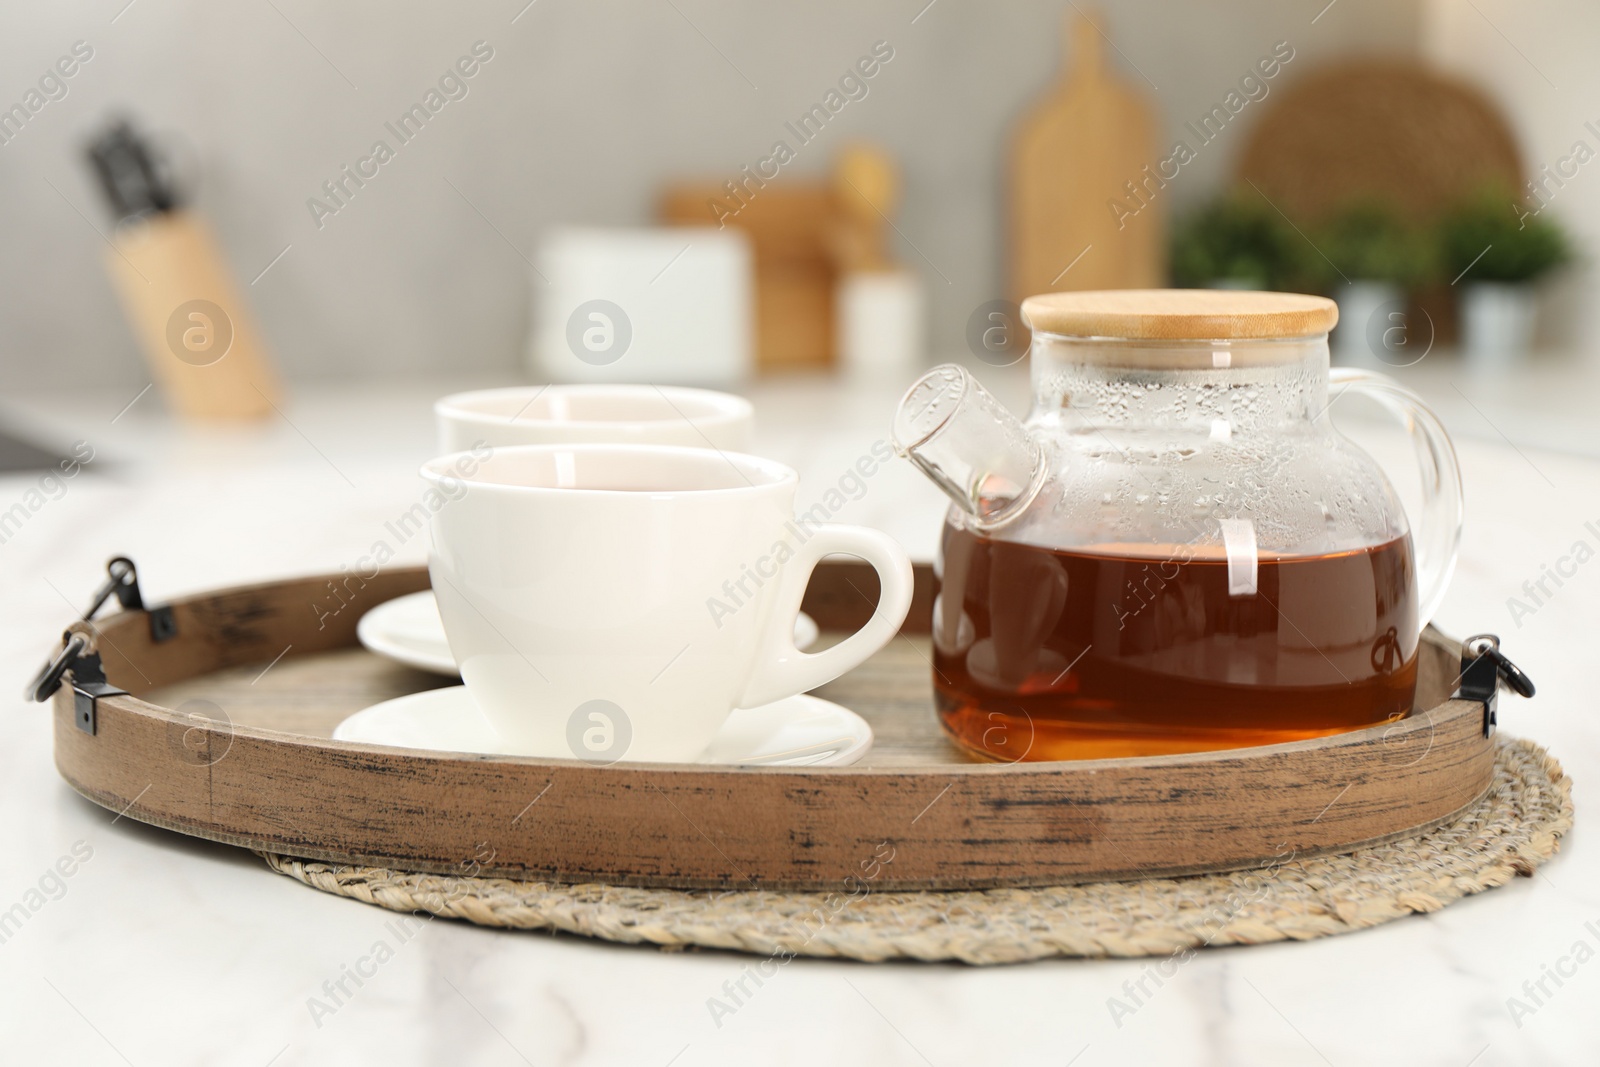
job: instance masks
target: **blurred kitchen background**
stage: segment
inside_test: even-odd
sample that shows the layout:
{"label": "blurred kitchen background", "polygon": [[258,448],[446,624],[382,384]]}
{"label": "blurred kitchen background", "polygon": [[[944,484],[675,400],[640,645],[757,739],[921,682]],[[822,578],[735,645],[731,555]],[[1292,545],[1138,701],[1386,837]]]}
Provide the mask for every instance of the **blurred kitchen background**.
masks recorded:
{"label": "blurred kitchen background", "polygon": [[[1021,355],[1007,303],[1037,289],[1176,284],[1315,289],[1339,298],[1346,314],[1338,361],[1390,367],[1448,411],[1492,397],[1481,432],[1586,450],[1583,383],[1600,376],[1600,302],[1593,299],[1600,220],[1600,72],[1590,55],[1600,10],[1571,2],[1532,7],[1495,0],[1219,0],[1209,3],[918,0],[761,6],[722,0],[511,0],[440,5],[247,0],[107,0],[11,6],[0,39],[0,220],[0,395],[12,400],[90,386],[130,395],[159,376],[140,349],[170,343],[165,308],[139,310],[137,227],[116,220],[86,151],[114,117],[127,118],[192,217],[209,227],[239,303],[233,364],[259,359],[263,400],[326,383],[603,377],[736,384],[794,375],[867,374],[907,382],[916,368],[948,358],[1000,366]],[[633,348],[608,364],[584,338],[614,344],[615,316],[592,318],[585,302],[616,288]],[[728,231],[685,239],[617,229],[718,222]],[[140,403],[185,403],[169,382]]]}

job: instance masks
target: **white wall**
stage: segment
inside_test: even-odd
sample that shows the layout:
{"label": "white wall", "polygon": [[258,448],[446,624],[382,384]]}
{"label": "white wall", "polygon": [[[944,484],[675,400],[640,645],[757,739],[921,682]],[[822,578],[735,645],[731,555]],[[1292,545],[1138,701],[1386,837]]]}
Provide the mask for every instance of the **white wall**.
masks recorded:
{"label": "white wall", "polygon": [[[288,245],[293,247],[250,291],[279,359],[295,378],[517,366],[528,316],[525,256],[553,222],[648,222],[660,182],[673,176],[728,176],[766,152],[787,119],[810,107],[874,40],[890,40],[897,57],[794,165],[798,173],[824,170],[833,147],[852,135],[882,140],[906,166],[908,185],[901,230],[951,281],[947,284],[907,246],[900,250],[931,282],[934,345],[957,348],[970,311],[1000,293],[1001,177],[1006,140],[1017,114],[1051,79],[1059,58],[1062,0],[936,0],[830,0],[784,5],[717,0],[539,0],[512,22],[525,0],[441,4],[357,2],[168,0],[79,0],[28,5],[15,0],[0,11],[0,106],[8,106],[80,38],[96,55],[0,154],[0,387],[80,377],[135,384],[146,378],[102,270],[103,242],[78,213],[106,230],[106,215],[81,158],[81,141],[110,109],[127,109],[155,129],[182,132],[204,176],[198,203],[215,224],[243,283]],[[1298,51],[1285,79],[1349,50],[1415,51],[1418,1],[1340,0],[1312,24],[1322,5],[1232,0],[1202,4],[1122,0],[1107,4],[1109,29],[1129,61],[1149,75],[1169,131],[1211,104],[1279,39]],[[351,163],[477,39],[496,49],[464,100],[453,102],[341,213],[317,230],[304,203],[342,164]],[[1170,190],[1175,206],[1207,196],[1227,172],[1244,135],[1237,123]],[[1134,81],[1145,84],[1121,58],[1113,60]]]}
{"label": "white wall", "polygon": [[[1520,143],[1529,176],[1571,154],[1579,139],[1600,154],[1600,137],[1583,126],[1588,121],[1600,128],[1600,64],[1596,64],[1595,47],[1600,41],[1600,6],[1575,0],[1533,5],[1496,0],[1424,0],[1421,51],[1431,61],[1482,88],[1504,108]],[[1541,342],[1557,350],[1578,349],[1584,359],[1600,366],[1600,303],[1593,298],[1600,279],[1594,263],[1600,259],[1600,161],[1584,165],[1549,202],[1548,213],[1572,232],[1580,259],[1545,288],[1541,322]]]}

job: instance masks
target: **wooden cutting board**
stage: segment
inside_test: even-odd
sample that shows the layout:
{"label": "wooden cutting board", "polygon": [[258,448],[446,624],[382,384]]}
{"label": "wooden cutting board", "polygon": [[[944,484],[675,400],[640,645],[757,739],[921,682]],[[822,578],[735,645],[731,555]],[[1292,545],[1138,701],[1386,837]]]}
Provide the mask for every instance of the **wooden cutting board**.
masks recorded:
{"label": "wooden cutting board", "polygon": [[1100,28],[1074,6],[1067,20],[1066,47],[1069,57],[1063,77],[1022,121],[1012,146],[1010,162],[1009,287],[1014,300],[1049,291],[1160,287],[1165,277],[1164,196],[1159,189],[1140,202],[1129,195],[1125,182],[1142,183],[1146,165],[1153,169],[1158,159],[1156,118],[1143,93],[1107,69],[1109,43]]}

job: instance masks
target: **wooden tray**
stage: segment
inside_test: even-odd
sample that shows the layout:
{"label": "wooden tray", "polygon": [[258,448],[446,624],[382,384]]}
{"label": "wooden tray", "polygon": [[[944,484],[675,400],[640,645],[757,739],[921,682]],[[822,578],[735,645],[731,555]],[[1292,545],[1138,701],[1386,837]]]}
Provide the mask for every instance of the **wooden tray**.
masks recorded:
{"label": "wooden tray", "polygon": [[[932,708],[928,639],[934,576],[921,564],[915,602],[901,637],[863,666],[818,692],[866,716],[877,733],[877,745],[860,765],[842,768],[744,768],[634,763],[597,767],[570,760],[444,755],[331,741],[339,720],[372,702],[448,683],[367,653],[355,642],[356,617],[380,601],[428,587],[423,567],[389,571],[366,583],[336,615],[327,616],[338,574],[196,595],[171,604],[175,636],[156,643],[145,611],[122,612],[96,624],[108,680],[134,694],[99,698],[93,735],[76,725],[70,686],[55,696],[55,758],[62,776],[83,795],[132,819],[233,845],[315,859],[426,871],[652,886],[849,889],[851,875],[884,889],[1028,886],[1242,868],[1309,853],[1347,850],[1442,823],[1478,798],[1489,786],[1496,742],[1485,734],[1481,703],[1448,699],[1458,674],[1459,646],[1430,630],[1422,646],[1419,713],[1399,723],[1317,740],[1226,752],[1133,759],[1005,765],[967,761],[939,732]],[[872,612],[878,587],[871,569],[855,563],[823,563],[812,580],[804,607],[826,631],[854,629]],[[227,723],[167,710],[202,698],[223,709]]]}

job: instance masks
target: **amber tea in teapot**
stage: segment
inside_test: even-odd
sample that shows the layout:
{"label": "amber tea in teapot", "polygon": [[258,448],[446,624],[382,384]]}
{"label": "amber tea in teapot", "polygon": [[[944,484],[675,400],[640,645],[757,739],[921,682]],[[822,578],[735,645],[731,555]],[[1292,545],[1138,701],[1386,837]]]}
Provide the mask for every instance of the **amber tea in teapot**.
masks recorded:
{"label": "amber tea in teapot", "polygon": [[[1305,739],[1397,719],[1410,712],[1417,672],[1417,609],[1410,538],[1330,555],[1260,560],[1257,592],[1243,597],[1229,595],[1226,559],[1185,546],[1093,551],[1056,550],[992,539],[951,526],[942,545],[943,581],[935,627],[971,626],[970,641],[935,633],[935,701],[948,734],[970,749],[1004,759],[1103,758],[1255,745]],[[1358,642],[1339,632],[1354,621],[1313,610],[1287,620],[1280,604],[1307,605],[1339,599],[1351,587],[1366,593]],[[1282,648],[1279,634],[1286,620],[1304,645]],[[1096,590],[1114,590],[1116,595],[1100,600]]]}
{"label": "amber tea in teapot", "polygon": [[[961,367],[938,367],[908,391],[894,424],[897,443],[953,500],[942,538],[932,632],[937,713],[949,737],[974,754],[1007,761],[1145,756],[1296,741],[1398,720],[1413,710],[1420,634],[1453,569],[1461,515],[1459,479],[1449,438],[1419,400],[1382,375],[1328,369],[1326,334],[1336,315],[1332,303],[1312,296],[1194,291],[1051,294],[1023,304],[1033,330],[1033,411],[1025,423],[1012,416]],[[1415,538],[1394,490],[1372,459],[1331,427],[1326,407],[1340,390],[1362,391],[1402,417],[1417,442],[1423,474],[1423,535]]]}

